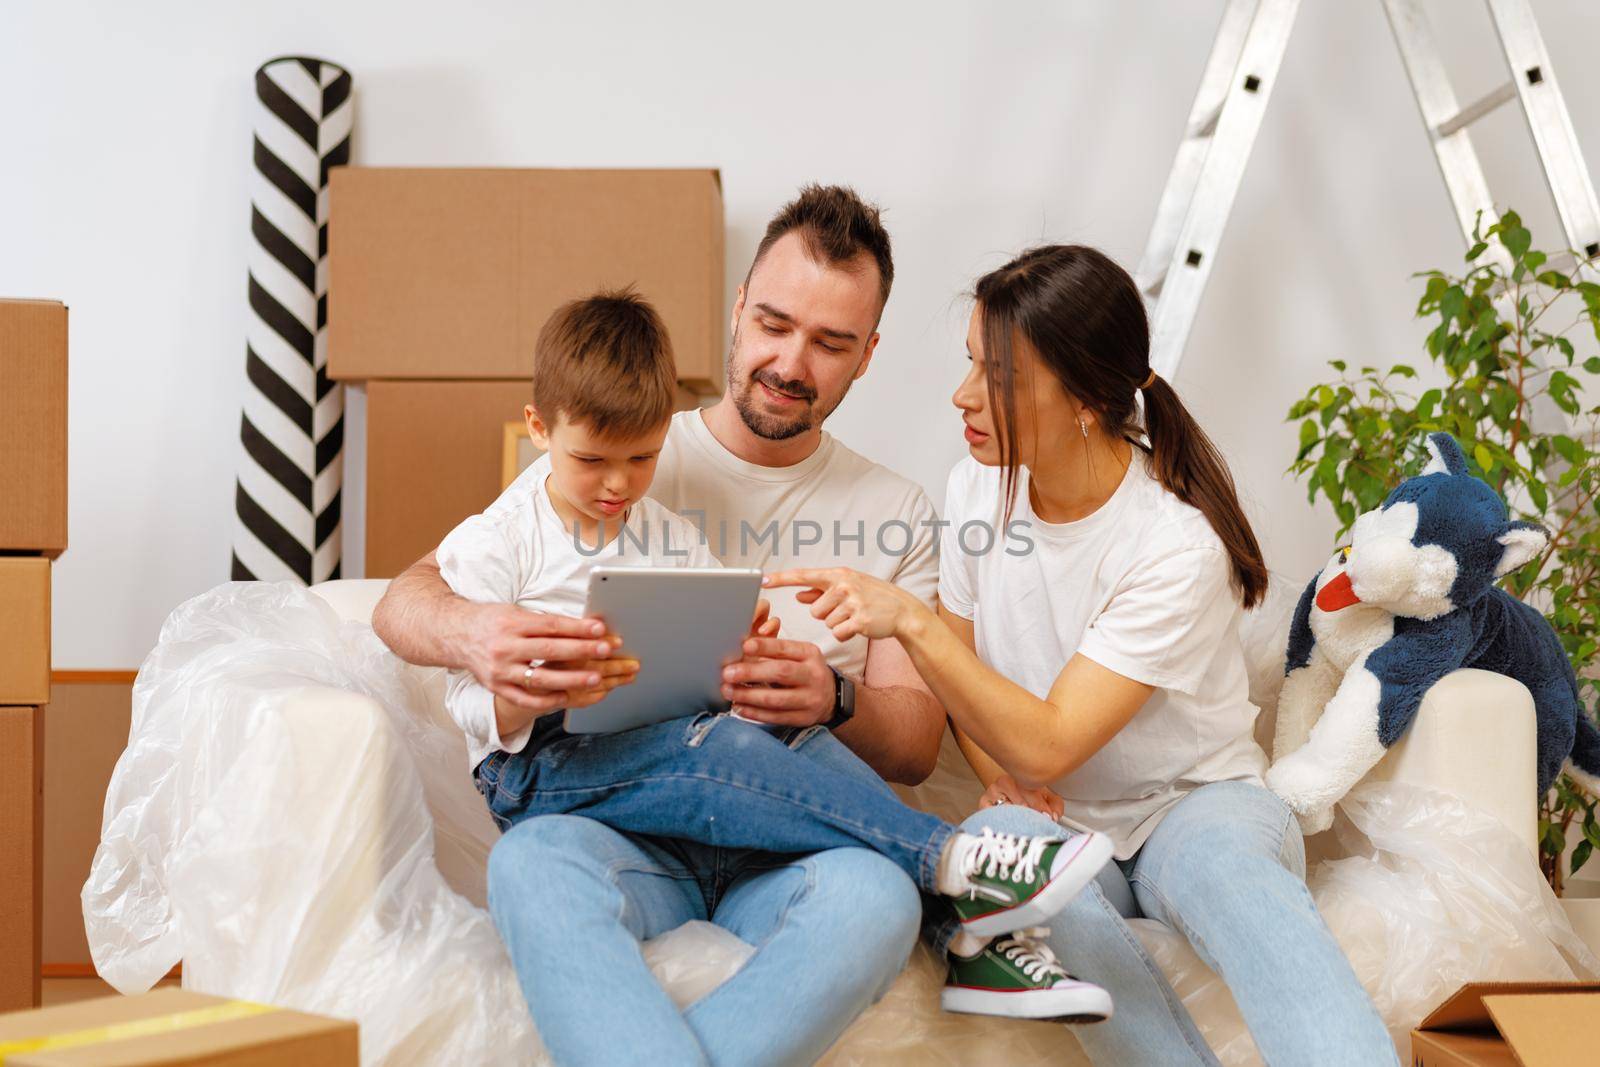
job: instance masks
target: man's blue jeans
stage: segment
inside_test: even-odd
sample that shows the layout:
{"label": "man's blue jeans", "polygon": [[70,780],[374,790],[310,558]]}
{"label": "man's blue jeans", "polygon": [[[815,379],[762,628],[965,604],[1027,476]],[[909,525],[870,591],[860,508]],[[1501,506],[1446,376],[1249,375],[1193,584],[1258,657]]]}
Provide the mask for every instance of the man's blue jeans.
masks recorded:
{"label": "man's blue jeans", "polygon": [[[558,1064],[764,1065],[807,1064],[820,1057],[857,1015],[885,992],[910,956],[922,910],[916,886],[902,869],[878,851],[857,847],[851,832],[814,819],[811,806],[849,814],[850,801],[829,794],[835,787],[874,808],[895,796],[883,781],[826,731],[790,731],[780,737],[736,720],[700,719],[589,739],[570,738],[551,728],[537,731],[526,759],[489,757],[476,777],[504,834],[489,860],[489,909],[507,947],[540,1034]],[[758,949],[734,977],[680,1014],[645,966],[638,943],[694,919],[713,921]],[[720,747],[690,754],[702,771],[716,758],[742,761],[738,782],[751,790],[749,811],[739,811],[742,793],[723,781],[719,807],[696,795],[695,779],[669,758],[683,745],[705,746],[715,736]],[[912,857],[931,826],[914,820],[888,831],[887,847]],[[622,832],[582,815],[585,807],[638,818],[661,833]],[[726,844],[763,832],[771,837],[770,849]],[[704,827],[707,844],[675,839],[683,829]],[[777,790],[780,750],[788,754],[785,790]]]}
{"label": "man's blue jeans", "polygon": [[[1138,916],[1156,919],[1184,934],[1203,961],[1226,982],[1265,1062],[1272,1067],[1369,1067],[1396,1063],[1396,1051],[1382,1021],[1319,913],[1305,884],[1304,846],[1299,829],[1288,807],[1267,789],[1245,782],[1219,782],[1200,787],[1180,801],[1131,860],[1109,866],[1050,923],[1049,945],[1077,977],[1103,986],[1114,996],[1115,1016],[1107,1022],[1074,1030],[1089,1057],[1098,1065],[1213,1065],[1217,1063],[1185,1008],[1124,920]],[[1030,809],[1009,805],[982,810],[964,821],[963,828],[1033,835],[1059,831],[1055,821]],[[939,948],[948,943],[954,923],[927,933]]]}

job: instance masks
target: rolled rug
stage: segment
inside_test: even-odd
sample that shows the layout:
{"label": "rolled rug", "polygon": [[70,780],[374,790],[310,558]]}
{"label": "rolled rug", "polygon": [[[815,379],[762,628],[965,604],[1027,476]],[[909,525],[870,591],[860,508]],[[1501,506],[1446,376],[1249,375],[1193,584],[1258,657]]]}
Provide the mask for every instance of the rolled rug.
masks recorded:
{"label": "rolled rug", "polygon": [[331,168],[349,163],[353,109],[350,75],[341,65],[313,58],[292,56],[270,60],[256,71],[246,357],[247,385],[243,405],[231,573],[234,580],[287,580],[306,585],[339,577],[344,387],[327,379],[326,366],[328,176]]}

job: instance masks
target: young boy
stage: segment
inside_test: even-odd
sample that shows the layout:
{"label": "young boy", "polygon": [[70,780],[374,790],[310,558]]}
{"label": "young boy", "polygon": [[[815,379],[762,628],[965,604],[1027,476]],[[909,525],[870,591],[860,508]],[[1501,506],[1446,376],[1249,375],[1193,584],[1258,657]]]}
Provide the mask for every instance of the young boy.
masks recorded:
{"label": "young boy", "polygon": [[[568,735],[557,712],[540,717],[497,698],[465,671],[449,675],[447,709],[467,735],[474,778],[501,830],[535,815],[582,815],[623,833],[774,853],[811,853],[839,847],[869,847],[896,863],[924,893],[949,899],[971,941],[1038,925],[1064,907],[1110,857],[1111,841],[1098,833],[1064,839],[966,834],[875,786],[789,748],[799,731],[780,731],[704,709],[684,708],[682,718],[613,735]],[[653,308],[629,291],[571,302],[555,312],[536,341],[533,403],[524,410],[531,438],[546,453],[536,462],[532,493],[462,522],[438,548],[441,575],[456,593],[474,601],[513,603],[535,610],[581,616],[593,566],[718,566],[695,526],[646,497],[669,426],[675,392],[675,367],[664,328]],[[1042,964],[1034,967],[1038,997],[1007,997],[1006,1013],[1085,1021],[1109,1015],[1109,996]],[[593,704],[632,675],[602,676],[600,661],[547,666],[584,673],[587,687],[574,692],[571,707]],[[751,627],[753,633],[777,633],[762,604]]]}

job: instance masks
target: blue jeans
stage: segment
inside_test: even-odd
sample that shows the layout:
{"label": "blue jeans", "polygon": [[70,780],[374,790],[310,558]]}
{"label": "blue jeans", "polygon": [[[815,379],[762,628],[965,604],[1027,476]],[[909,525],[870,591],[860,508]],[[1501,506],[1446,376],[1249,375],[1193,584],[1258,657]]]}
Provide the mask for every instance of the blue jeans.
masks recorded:
{"label": "blue jeans", "polygon": [[[544,730],[529,744],[552,749],[540,768],[537,752],[517,763],[491,756],[477,778],[505,834],[490,854],[489,905],[545,1045],[559,1064],[779,1065],[811,1063],[821,1056],[858,1014],[883,995],[905,964],[915,941],[921,906],[915,884],[892,862],[874,850],[834,846],[802,856],[619,831],[580,815],[540,814],[530,805],[533,774],[554,764],[580,767],[607,746],[577,744],[559,748],[560,731]],[[638,944],[694,919],[710,920],[754,946],[758,951],[736,975],[681,1013],[646,968]],[[788,736],[808,775],[835,784],[844,779],[891,800],[894,792],[825,730]],[[649,786],[636,780],[630,791],[645,793]],[[678,812],[677,819],[699,818],[694,812]],[[608,776],[625,779],[613,763]]]}
{"label": "blue jeans", "polygon": [[[1136,917],[1156,919],[1184,934],[1202,960],[1226,982],[1265,1062],[1272,1067],[1366,1067],[1397,1062],[1395,1048],[1379,1016],[1319,913],[1305,884],[1304,846],[1297,823],[1284,803],[1261,786],[1243,782],[1217,782],[1200,787],[1177,803],[1131,861],[1109,866],[1050,923],[1049,945],[1077,977],[1103,985],[1113,996],[1116,1014],[1109,1022],[1075,1029],[1076,1036],[1095,1064],[1217,1064],[1185,1008],[1124,920]],[[980,811],[964,821],[963,829],[1029,834],[1060,832],[1052,819],[1024,807],[1003,806]],[[955,929],[951,923],[929,935],[941,948]]]}
{"label": "blue jeans", "polygon": [[925,892],[933,893],[940,855],[956,828],[940,819],[907,806],[867,767],[824,729],[769,728],[724,715],[705,713],[614,734],[572,735],[550,727],[535,735],[521,753],[495,752],[480,764],[475,779],[501,829],[534,815],[577,814],[628,833],[692,841],[715,847],[795,854],[861,846],[881,853],[907,874]]}

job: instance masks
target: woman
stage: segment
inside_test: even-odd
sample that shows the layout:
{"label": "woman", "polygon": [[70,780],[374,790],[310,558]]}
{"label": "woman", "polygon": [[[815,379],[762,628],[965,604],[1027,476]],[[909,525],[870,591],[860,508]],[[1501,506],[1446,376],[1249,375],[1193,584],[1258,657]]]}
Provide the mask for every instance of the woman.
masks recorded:
{"label": "woman", "polygon": [[[1254,740],[1239,622],[1267,589],[1266,568],[1223,461],[1167,383],[1150,370],[1145,309],[1130,277],[1100,252],[1073,245],[1030,250],[979,281],[967,343],[973,366],[953,397],[963,416],[970,453],[948,480],[938,616],[890,584],[847,570],[793,571],[771,576],[767,584],[811,586],[800,595],[839,637],[897,638],[949,713],[962,749],[986,788],[985,806],[965,827],[1026,834],[1048,832],[1057,823],[1111,835],[1118,861],[1051,923],[1047,938],[1005,944],[1007,954],[1045,968],[1062,956],[1080,978],[1106,986],[1116,1003],[1112,1021],[1078,1031],[1086,1051],[1100,1064],[1216,1063],[1192,1020],[1124,921],[1142,915],[1174,926],[1228,984],[1267,1064],[1393,1064],[1396,1053],[1381,1021],[1318,913],[1304,882],[1304,845],[1291,811],[1261,784],[1266,760]],[[958,937],[950,946],[953,981],[994,948]]]}

